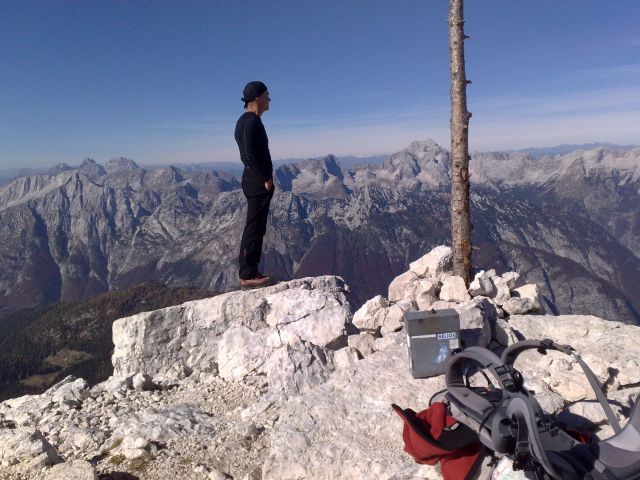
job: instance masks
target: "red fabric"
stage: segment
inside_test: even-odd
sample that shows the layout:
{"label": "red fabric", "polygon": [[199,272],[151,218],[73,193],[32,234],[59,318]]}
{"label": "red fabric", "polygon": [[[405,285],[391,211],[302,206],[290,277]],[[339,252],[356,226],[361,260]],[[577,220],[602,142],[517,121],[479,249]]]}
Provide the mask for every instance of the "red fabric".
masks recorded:
{"label": "red fabric", "polygon": [[473,468],[482,450],[481,442],[477,441],[459,449],[453,451],[445,449],[424,439],[421,435],[412,428],[405,416],[412,415],[423,431],[429,434],[437,441],[446,427],[450,427],[459,422],[454,418],[447,414],[446,406],[440,402],[436,402],[427,409],[416,414],[413,410],[394,409],[404,420],[403,438],[405,445],[405,451],[413,457],[418,464],[436,465],[440,461],[442,474],[445,480],[464,480]]}
{"label": "red fabric", "polygon": [[567,433],[573,438],[578,441],[584,444],[589,445],[593,442],[593,435],[589,432],[579,430],[568,427],[565,427],[564,430]]}

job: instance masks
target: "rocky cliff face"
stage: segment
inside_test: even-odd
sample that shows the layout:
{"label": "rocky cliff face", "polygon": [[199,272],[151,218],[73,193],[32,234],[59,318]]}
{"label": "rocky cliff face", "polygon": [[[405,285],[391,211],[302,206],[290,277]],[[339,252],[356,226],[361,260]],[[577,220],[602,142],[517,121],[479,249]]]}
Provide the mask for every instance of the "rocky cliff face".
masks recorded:
{"label": "rocky cliff face", "polygon": [[[0,312],[51,302],[85,298],[104,291],[129,287],[142,281],[156,281],[171,285],[196,285],[218,291],[234,289],[237,283],[236,250],[246,211],[238,180],[215,172],[183,171],[174,167],[147,171],[128,159],[111,159],[104,168],[88,158],[77,169],[59,168],[47,175],[20,178],[0,189]],[[635,323],[640,317],[640,294],[634,287],[640,279],[639,216],[637,206],[640,202],[639,149],[618,153],[602,149],[539,159],[516,153],[476,154],[472,161],[472,207],[475,265],[521,272],[526,280],[540,284],[548,311],[555,313],[594,313],[608,319]],[[265,243],[264,268],[285,279],[326,274],[340,275],[349,283],[355,306],[386,289],[386,285],[424,251],[449,239],[449,153],[433,142],[415,142],[380,165],[343,170],[333,156],[279,167],[275,173],[277,187]]]}
{"label": "rocky cliff face", "polygon": [[[492,271],[479,273],[469,289],[450,273],[451,249],[439,247],[417,261],[390,284],[385,295],[372,298],[352,315],[348,287],[341,278],[330,276],[300,279],[249,292],[236,292],[124,318],[114,324],[114,377],[91,388],[83,379],[67,378],[42,395],[22,397],[0,403],[0,470],[6,479],[30,479],[95,478],[97,473],[135,476],[142,480],[174,478],[193,479],[299,480],[304,479],[430,479],[441,478],[437,468],[417,464],[403,452],[402,422],[389,405],[395,403],[418,410],[426,407],[432,394],[444,388],[443,376],[414,380],[410,373],[402,313],[423,308],[455,308],[460,315],[463,338],[469,343],[501,349],[517,338],[548,338],[575,346],[595,372],[623,423],[632,401],[640,391],[639,345],[640,328],[593,317],[532,315],[530,311],[539,309],[539,294],[533,284],[517,288],[518,276],[514,271],[499,275]],[[517,366],[524,374],[526,385],[549,413],[570,412],[581,427],[595,428],[603,437],[612,434],[603,412],[593,405],[594,395],[586,379],[576,373],[576,360],[551,351],[544,357],[533,353],[524,355]]]}

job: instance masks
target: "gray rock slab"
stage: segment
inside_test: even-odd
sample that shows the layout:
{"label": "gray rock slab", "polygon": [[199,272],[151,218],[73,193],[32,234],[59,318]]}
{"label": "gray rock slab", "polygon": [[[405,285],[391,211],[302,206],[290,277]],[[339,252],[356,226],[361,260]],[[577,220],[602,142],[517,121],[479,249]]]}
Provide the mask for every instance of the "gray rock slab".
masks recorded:
{"label": "gray rock slab", "polygon": [[16,465],[24,472],[36,472],[47,466],[51,466],[62,461],[62,458],[57,451],[47,440],[40,431],[32,428],[19,427],[14,429],[0,429],[0,467],[10,467]]}
{"label": "gray rock slab", "polygon": [[350,308],[345,294],[349,289],[340,277],[326,276],[316,278],[312,277],[285,282],[266,288],[247,291],[235,291],[207,299],[188,302],[184,304],[120,319],[113,323],[114,353],[112,357],[114,376],[121,377],[138,373],[181,379],[193,372],[215,364],[221,335],[230,328],[243,326],[252,331],[260,330],[269,326],[268,321],[287,332],[325,345],[340,336],[345,323],[350,321]]}
{"label": "gray rock slab", "polygon": [[[575,348],[594,372],[602,384],[609,382],[614,390],[636,385],[640,380],[640,368],[636,359],[640,358],[640,328],[587,315],[564,315],[560,316],[542,315],[512,315],[509,320],[509,326],[528,339],[536,339],[549,338],[561,344],[568,344]],[[551,387],[565,398],[572,401],[585,400],[593,400],[595,396],[579,365],[572,357],[556,352],[550,352],[545,356],[532,351],[523,353],[516,363],[531,368],[536,368],[547,372],[547,381]]]}
{"label": "gray rock slab", "polygon": [[438,470],[418,465],[403,450],[402,436],[403,422],[391,409],[391,403],[419,410],[426,407],[431,395],[444,387],[442,377],[418,380],[411,377],[407,355],[406,345],[396,344],[361,361],[347,371],[336,372],[328,382],[285,404],[271,437],[271,449],[263,468],[263,480],[355,478],[379,479],[398,478],[439,478]]}
{"label": "gray rock slab", "polygon": [[98,480],[98,476],[94,468],[88,461],[78,459],[56,465],[46,471],[43,480]]}

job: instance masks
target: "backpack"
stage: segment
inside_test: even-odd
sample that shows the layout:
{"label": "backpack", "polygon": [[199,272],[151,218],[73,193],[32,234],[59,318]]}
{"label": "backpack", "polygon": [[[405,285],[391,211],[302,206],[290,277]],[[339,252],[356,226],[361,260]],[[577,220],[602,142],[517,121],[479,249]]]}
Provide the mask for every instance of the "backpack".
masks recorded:
{"label": "backpack", "polygon": [[[420,463],[434,464],[440,461],[445,480],[469,479],[475,475],[486,454],[509,459],[514,470],[522,470],[528,478],[539,480],[640,480],[640,410],[636,401],[627,424],[621,428],[594,374],[573,348],[546,339],[520,341],[506,348],[500,357],[486,348],[470,347],[453,353],[445,363],[446,403],[437,402],[419,413],[393,405],[394,410],[405,420],[403,435],[406,451]],[[581,366],[616,435],[603,441],[566,428],[551,415],[544,412],[532,393],[525,388],[522,374],[512,366],[522,352],[535,348],[542,354],[554,350],[573,356]],[[488,387],[474,387],[469,385],[469,376],[479,371],[487,378]],[[485,371],[490,372],[499,386],[494,386]]]}
{"label": "backpack", "polygon": [[[640,411],[636,401],[628,423],[621,428],[594,374],[572,347],[558,344],[548,340],[523,340],[506,348],[500,357],[486,348],[470,347],[453,354],[447,361],[445,368],[446,396],[454,416],[478,434],[480,442],[491,450],[512,460],[514,470],[524,470],[528,478],[568,480],[627,480],[640,479]],[[525,388],[522,374],[512,366],[519,355],[528,349],[536,349],[543,355],[548,350],[556,350],[574,357],[582,367],[615,432],[614,436],[603,441],[592,440],[589,444],[583,443],[563,429],[554,417],[544,412],[532,393]],[[472,387],[467,383],[469,370],[489,371],[498,383],[498,387]]]}

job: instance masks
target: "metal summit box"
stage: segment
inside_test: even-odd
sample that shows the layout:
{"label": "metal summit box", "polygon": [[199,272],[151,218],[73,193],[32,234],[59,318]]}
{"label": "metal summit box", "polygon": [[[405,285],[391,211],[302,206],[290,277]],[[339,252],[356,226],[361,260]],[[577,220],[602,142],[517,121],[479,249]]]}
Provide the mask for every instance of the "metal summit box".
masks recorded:
{"label": "metal summit box", "polygon": [[444,363],[452,351],[460,347],[460,322],[458,313],[453,309],[412,312],[405,313],[404,318],[411,370],[414,378],[425,378],[444,374]]}

